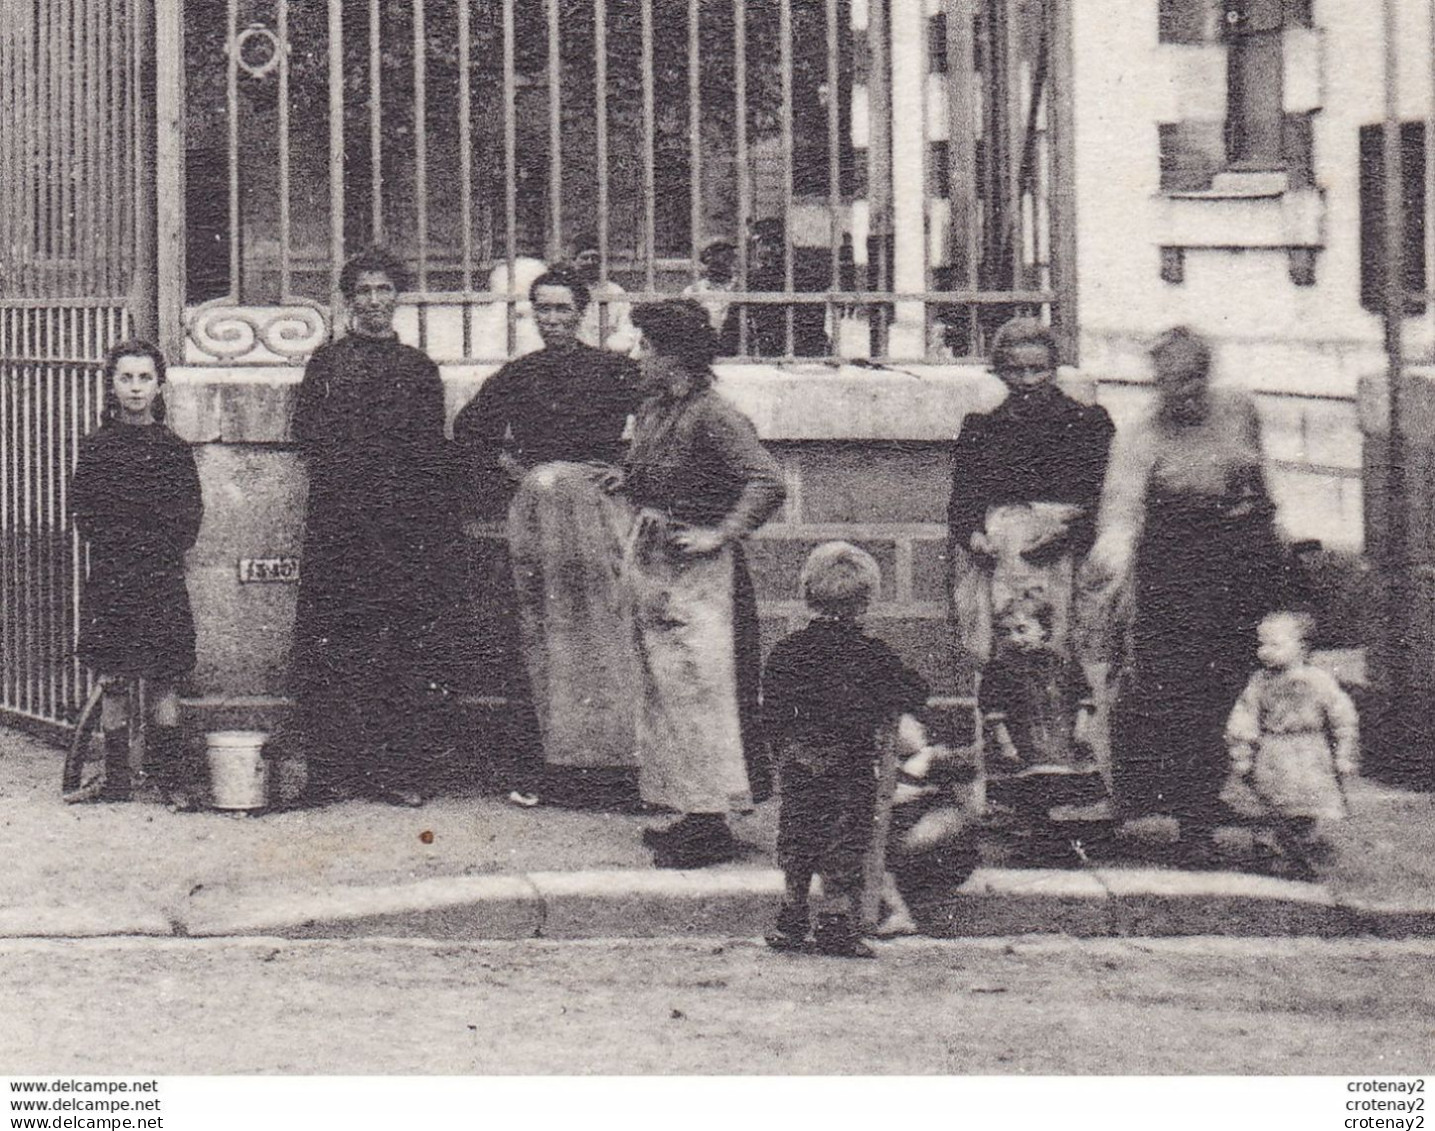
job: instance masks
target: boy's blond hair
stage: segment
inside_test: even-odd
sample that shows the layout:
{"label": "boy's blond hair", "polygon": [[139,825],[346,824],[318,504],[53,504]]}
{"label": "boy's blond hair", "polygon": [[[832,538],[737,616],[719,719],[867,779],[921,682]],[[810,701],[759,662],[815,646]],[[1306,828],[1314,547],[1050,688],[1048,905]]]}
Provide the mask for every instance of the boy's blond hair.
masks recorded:
{"label": "boy's blond hair", "polygon": [[880,593],[880,570],[874,558],[859,547],[844,541],[832,541],[818,545],[809,555],[799,578],[799,591],[807,606],[819,614],[833,616],[859,616]]}

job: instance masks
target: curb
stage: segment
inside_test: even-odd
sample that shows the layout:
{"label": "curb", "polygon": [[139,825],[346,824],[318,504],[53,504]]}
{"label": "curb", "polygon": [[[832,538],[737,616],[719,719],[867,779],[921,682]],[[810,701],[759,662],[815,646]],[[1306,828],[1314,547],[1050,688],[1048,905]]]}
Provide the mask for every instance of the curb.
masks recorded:
{"label": "curb", "polygon": [[[379,937],[475,940],[760,936],[770,927],[782,897],[783,879],[776,869],[721,869],[689,872],[628,869],[436,878],[398,885],[276,890],[200,888],[173,910],[121,905],[0,909],[0,938],[80,938],[123,935],[193,937],[265,936],[299,939],[351,939]],[[1051,934],[1081,937],[1277,936],[1435,938],[1435,906],[1391,906],[1342,901],[1321,885],[1234,873],[1186,873],[1155,869],[1092,869],[1072,871],[979,868],[962,887],[938,904],[917,910],[927,934],[945,938]]]}

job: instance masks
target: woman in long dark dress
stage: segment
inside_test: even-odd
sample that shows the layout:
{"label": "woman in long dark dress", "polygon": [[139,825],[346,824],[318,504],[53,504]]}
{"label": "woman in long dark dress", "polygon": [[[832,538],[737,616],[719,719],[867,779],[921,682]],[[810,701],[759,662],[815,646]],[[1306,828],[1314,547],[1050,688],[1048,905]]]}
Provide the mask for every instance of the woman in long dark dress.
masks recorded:
{"label": "woman in long dark dress", "polygon": [[340,284],[351,314],[347,336],[317,350],[305,369],[294,412],[293,433],[308,469],[309,487],[293,654],[293,670],[310,774],[303,801],[317,805],[359,792],[396,805],[422,804],[415,757],[426,744],[425,688],[431,664],[430,629],[444,606],[443,563],[451,533],[447,523],[443,389],[437,366],[427,355],[398,341],[393,323],[397,297],[405,282],[401,264],[387,252],[372,248],[345,264]]}
{"label": "woman in long dark dress", "polygon": [[178,809],[195,806],[185,774],[177,685],[193,669],[196,658],[195,628],[184,573],[184,555],[196,542],[204,509],[192,448],[164,425],[165,358],[156,345],[133,339],[116,345],[109,353],[104,368],[105,402],[101,427],[82,441],[69,491],[77,528],[89,543],[90,567],[82,598],[78,657],[106,680],[101,719],[106,751],[102,800],[121,801],[131,798],[128,731],[131,680],[146,679],[153,716],[146,743],[148,761],[166,800]]}
{"label": "woman in long dark dress", "polygon": [[1218,799],[1226,766],[1222,735],[1226,719],[1255,662],[1255,624],[1289,597],[1283,553],[1262,468],[1259,423],[1253,401],[1242,393],[1210,388],[1211,348],[1197,333],[1179,327],[1165,334],[1151,351],[1159,403],[1149,419],[1119,434],[1104,491],[1097,538],[1082,578],[1085,633],[1095,662],[1111,661],[1115,700],[1112,723],[1113,779],[1120,810],[1126,818],[1165,814],[1180,818],[1183,853],[1196,864],[1208,856],[1222,808]]}
{"label": "woman in long dark dress", "polygon": [[644,834],[659,866],[696,867],[732,858],[735,848],[725,815],[751,807],[754,794],[770,789],[755,712],[760,671],[755,600],[740,543],[773,515],[785,499],[785,488],[779,467],[761,445],[749,420],[711,389],[716,345],[704,308],[689,298],[638,305],[632,318],[643,334],[641,369],[647,397],[638,411],[622,489],[638,512],[623,564],[631,594],[643,698],[637,733],[642,799],[684,814],[673,827]]}

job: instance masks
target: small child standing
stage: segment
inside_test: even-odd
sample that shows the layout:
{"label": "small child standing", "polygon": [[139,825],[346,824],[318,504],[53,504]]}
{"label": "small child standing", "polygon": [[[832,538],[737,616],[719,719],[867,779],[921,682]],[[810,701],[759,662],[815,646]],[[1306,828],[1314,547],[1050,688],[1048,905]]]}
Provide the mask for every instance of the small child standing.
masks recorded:
{"label": "small child standing", "polygon": [[1342,818],[1348,814],[1344,781],[1357,773],[1358,717],[1354,704],[1332,675],[1310,664],[1307,640],[1315,622],[1306,614],[1278,612],[1265,617],[1257,627],[1259,669],[1252,676],[1229,717],[1225,735],[1231,762],[1226,796],[1246,789],[1255,798],[1259,815],[1273,821],[1276,848],[1294,878],[1313,879],[1316,864],[1324,849],[1317,822]]}
{"label": "small child standing", "polygon": [[872,846],[877,799],[877,730],[925,704],[928,686],[884,644],[866,635],[858,621],[879,589],[880,573],[872,556],[847,542],[828,542],[811,551],[799,583],[804,601],[817,616],[811,624],[776,644],[763,673],[763,720],[778,772],[780,793],[778,859],[785,878],[785,898],[768,945],[781,950],[805,950],[810,926],[809,891],[813,875],[821,876],[825,906],[814,927],[814,947],[819,953],[844,957],[873,957],[873,952],[861,939],[860,915],[864,859]]}
{"label": "small child standing", "polygon": [[105,740],[105,776],[100,799],[125,802],[133,796],[127,741],[134,680],[149,680],[154,725],[148,731],[147,760],[166,802],[179,810],[195,807],[184,774],[184,748],[179,726],[178,683],[195,664],[195,630],[184,574],[184,554],[196,542],[204,509],[195,461],[189,445],[164,426],[166,365],[162,352],[150,342],[132,338],[111,348],[104,365],[104,402],[100,427],[82,440],[69,492],[76,525],[89,544],[90,568],[82,595],[79,658],[98,673],[105,689],[100,718]]}

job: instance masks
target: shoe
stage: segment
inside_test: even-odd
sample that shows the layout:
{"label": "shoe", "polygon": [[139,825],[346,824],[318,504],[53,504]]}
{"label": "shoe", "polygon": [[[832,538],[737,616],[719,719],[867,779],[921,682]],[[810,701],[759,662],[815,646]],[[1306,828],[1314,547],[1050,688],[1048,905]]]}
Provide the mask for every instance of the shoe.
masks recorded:
{"label": "shoe", "polygon": [[814,950],[823,956],[862,959],[873,959],[877,957],[876,952],[862,940],[849,916],[821,916],[814,932]]}
{"label": "shoe", "polygon": [[372,799],[395,807],[420,808],[425,804],[425,797],[419,791],[407,788],[399,787],[381,786],[374,789],[372,793]]}
{"label": "shoe", "polygon": [[506,799],[509,803],[521,808],[529,809],[537,807],[541,804],[541,799],[537,794],[519,790],[514,790],[509,792]]}
{"label": "shoe", "polygon": [[769,948],[784,953],[809,953],[813,948],[810,939],[805,936],[799,936],[777,929],[764,936],[764,942]]}
{"label": "shoe", "polygon": [[788,953],[801,953],[810,951],[813,947],[809,937],[809,915],[806,907],[795,907],[785,903],[780,910],[773,930],[764,936],[764,940],[767,946],[778,951]]}
{"label": "shoe", "polygon": [[724,818],[715,814],[689,814],[665,829],[644,829],[643,842],[655,855],[654,866],[671,869],[693,869],[731,861],[737,857],[737,844]]}

